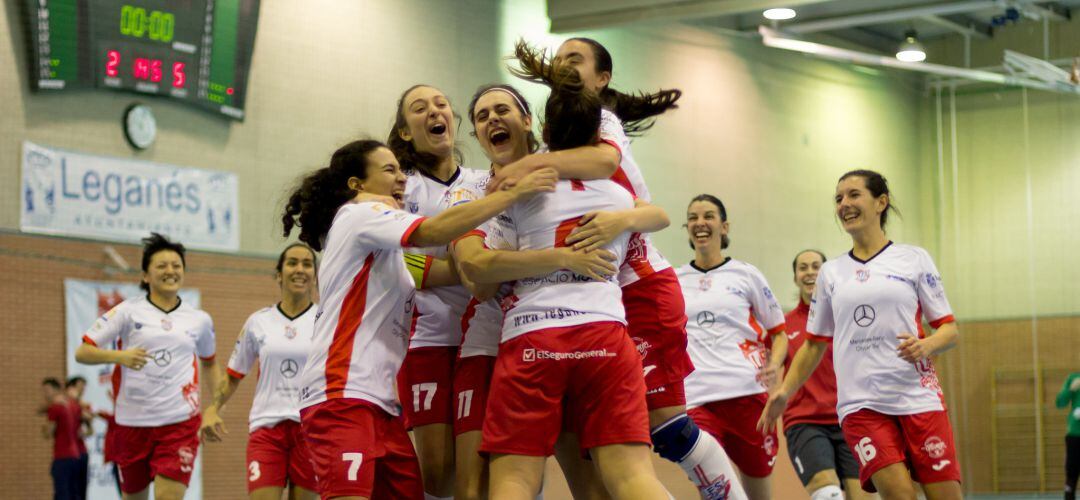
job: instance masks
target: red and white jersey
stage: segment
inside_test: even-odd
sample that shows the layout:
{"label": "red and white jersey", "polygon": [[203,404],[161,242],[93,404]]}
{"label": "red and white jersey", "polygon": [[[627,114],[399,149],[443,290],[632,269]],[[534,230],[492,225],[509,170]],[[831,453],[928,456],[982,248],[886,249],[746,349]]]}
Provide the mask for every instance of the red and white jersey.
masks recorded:
{"label": "red and white jersey", "polygon": [[870,409],[887,415],[904,415],[943,410],[943,396],[934,366],[929,359],[913,364],[898,356],[899,334],[908,333],[923,338],[922,315],[926,316],[934,329],[954,320],[938,271],[928,253],[920,247],[890,243],[868,261],[861,261],[849,253],[828,261],[820,269],[807,323],[807,332],[821,340],[833,340],[834,365],[838,386],[838,412],[840,419],[860,409]]}
{"label": "red and white jersey", "polygon": [[[614,277],[607,281],[596,281],[567,270],[560,270],[545,276],[516,280],[511,294],[502,300],[504,315],[502,343],[531,331],[549,328],[571,326],[595,322],[616,321],[626,324],[619,284]],[[517,203],[495,219],[500,226],[493,237],[502,239],[511,250],[533,250],[567,246],[565,240],[586,213],[598,210],[619,210],[631,208],[634,204],[631,195],[611,180],[596,180],[588,181],[564,180],[557,183],[555,192],[536,196],[526,201]],[[629,234],[622,234],[604,248],[616,254],[618,263],[625,259]]]}
{"label": "red and white jersey", "polygon": [[83,337],[83,341],[99,347],[107,347],[116,341],[117,349],[142,348],[150,355],[150,360],[139,371],[119,365],[119,381],[114,380],[114,393],[116,397],[116,423],[133,427],[156,427],[184,421],[198,414],[200,410],[200,398],[197,357],[206,360],[214,359],[216,351],[213,325],[209,314],[181,302],[170,311],[162,310],[152,303],[146,295],[125,300],[99,318]]}
{"label": "red and white jersey", "polygon": [[424,218],[378,203],[346,203],[338,211],[327,234],[318,274],[320,298],[310,353],[301,377],[300,409],[331,399],[352,398],[366,400],[394,415],[401,413],[395,389],[396,376],[408,347],[409,317],[413,309],[414,282],[405,265],[402,247]]}
{"label": "red and white jersey", "polygon": [[249,416],[249,432],[262,427],[270,427],[284,420],[300,421],[299,412],[300,374],[306,364],[314,330],[316,307],[312,304],[296,317],[289,317],[277,306],[264,308],[252,314],[247,320],[237,341],[227,366],[227,375],[240,380],[249,373],[255,362],[259,363],[258,379],[252,406]]}
{"label": "red and white jersey", "polygon": [[688,343],[686,348],[696,369],[685,379],[687,407],[696,407],[711,402],[766,392],[766,387],[759,374],[769,359],[768,337],[785,329],[783,312],[770,289],[763,274],[754,266],[728,257],[721,265],[706,270],[696,267],[693,262],[678,268],[677,272],[686,305]]}
{"label": "red and white jersey", "polygon": [[[471,298],[469,293],[462,285],[430,288],[417,291],[413,316],[414,324],[409,347],[458,346],[461,341],[461,319]],[[481,194],[489,177],[489,172],[459,167],[454,175],[446,183],[416,170],[407,176],[405,196],[405,208],[410,213],[428,217],[434,216],[455,205],[472,198],[467,198],[479,184]],[[430,255],[437,258],[446,258],[446,246],[411,249],[410,252]]]}
{"label": "red and white jersey", "polygon": [[[600,139],[619,150],[621,157],[620,166],[611,179],[626,188],[633,196],[651,203],[651,197],[645,182],[643,174],[632,156],[630,139],[625,133],[622,122],[614,113],[604,108],[601,113]],[[618,279],[621,286],[627,286],[654,273],[672,267],[652,243],[650,235],[646,233],[632,233],[626,259],[620,269]]]}

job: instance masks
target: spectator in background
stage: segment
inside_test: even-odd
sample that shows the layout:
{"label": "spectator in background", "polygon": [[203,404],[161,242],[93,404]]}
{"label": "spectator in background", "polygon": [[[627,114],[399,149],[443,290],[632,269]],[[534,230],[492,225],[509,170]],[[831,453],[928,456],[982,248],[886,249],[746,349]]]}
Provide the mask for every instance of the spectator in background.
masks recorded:
{"label": "spectator in background", "polygon": [[1077,480],[1080,475],[1080,372],[1074,372],[1068,376],[1056,399],[1056,406],[1060,408],[1069,407],[1068,422],[1066,437],[1066,482],[1064,490],[1064,500],[1075,500]]}
{"label": "spectator in background", "polygon": [[93,413],[89,404],[82,400],[86,385],[86,380],[80,376],[73,376],[68,379],[65,385],[65,394],[69,405],[77,418],[77,431],[76,444],[79,454],[79,465],[76,491],[79,499],[85,499],[88,481],[88,453],[84,438],[93,435],[92,425]]}
{"label": "spectator in background", "polygon": [[42,427],[43,438],[53,440],[53,459],[50,472],[53,479],[54,489],[54,500],[79,500],[77,485],[79,462],[79,451],[76,444],[78,437],[79,415],[70,405],[68,399],[62,390],[60,382],[55,378],[50,377],[43,380],[42,385],[47,420]]}

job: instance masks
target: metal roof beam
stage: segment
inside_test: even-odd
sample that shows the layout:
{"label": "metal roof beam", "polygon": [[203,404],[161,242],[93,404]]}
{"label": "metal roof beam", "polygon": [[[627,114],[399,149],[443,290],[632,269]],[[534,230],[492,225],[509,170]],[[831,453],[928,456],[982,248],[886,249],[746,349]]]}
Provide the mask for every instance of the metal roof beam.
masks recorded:
{"label": "metal roof beam", "polygon": [[989,26],[981,26],[972,22],[967,25],[939,15],[927,15],[920,18],[924,21],[949,29],[963,35],[981,39],[990,39],[992,36],[992,32]]}
{"label": "metal roof beam", "polygon": [[804,34],[858,26],[862,26],[904,21],[929,16],[939,16],[963,13],[998,7],[1000,2],[993,0],[968,0],[968,1],[937,3],[933,4],[870,12],[785,24],[784,30],[791,33]]}

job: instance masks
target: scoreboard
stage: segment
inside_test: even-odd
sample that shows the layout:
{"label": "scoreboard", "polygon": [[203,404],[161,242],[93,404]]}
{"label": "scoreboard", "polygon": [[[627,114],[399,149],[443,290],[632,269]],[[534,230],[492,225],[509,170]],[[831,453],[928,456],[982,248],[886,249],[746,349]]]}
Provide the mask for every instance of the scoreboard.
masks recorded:
{"label": "scoreboard", "polygon": [[106,88],[167,97],[242,120],[260,0],[25,0],[29,21],[32,53],[30,71],[32,85],[36,90],[49,91],[73,88]]}

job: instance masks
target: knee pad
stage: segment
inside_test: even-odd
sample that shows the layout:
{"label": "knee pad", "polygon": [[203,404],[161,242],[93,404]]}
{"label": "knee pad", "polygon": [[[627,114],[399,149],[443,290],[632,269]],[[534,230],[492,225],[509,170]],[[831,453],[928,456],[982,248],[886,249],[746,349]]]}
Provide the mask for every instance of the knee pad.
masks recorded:
{"label": "knee pad", "polygon": [[675,462],[680,462],[692,452],[700,436],[700,430],[689,416],[684,413],[670,419],[652,430],[651,436],[655,451],[663,458]]}

